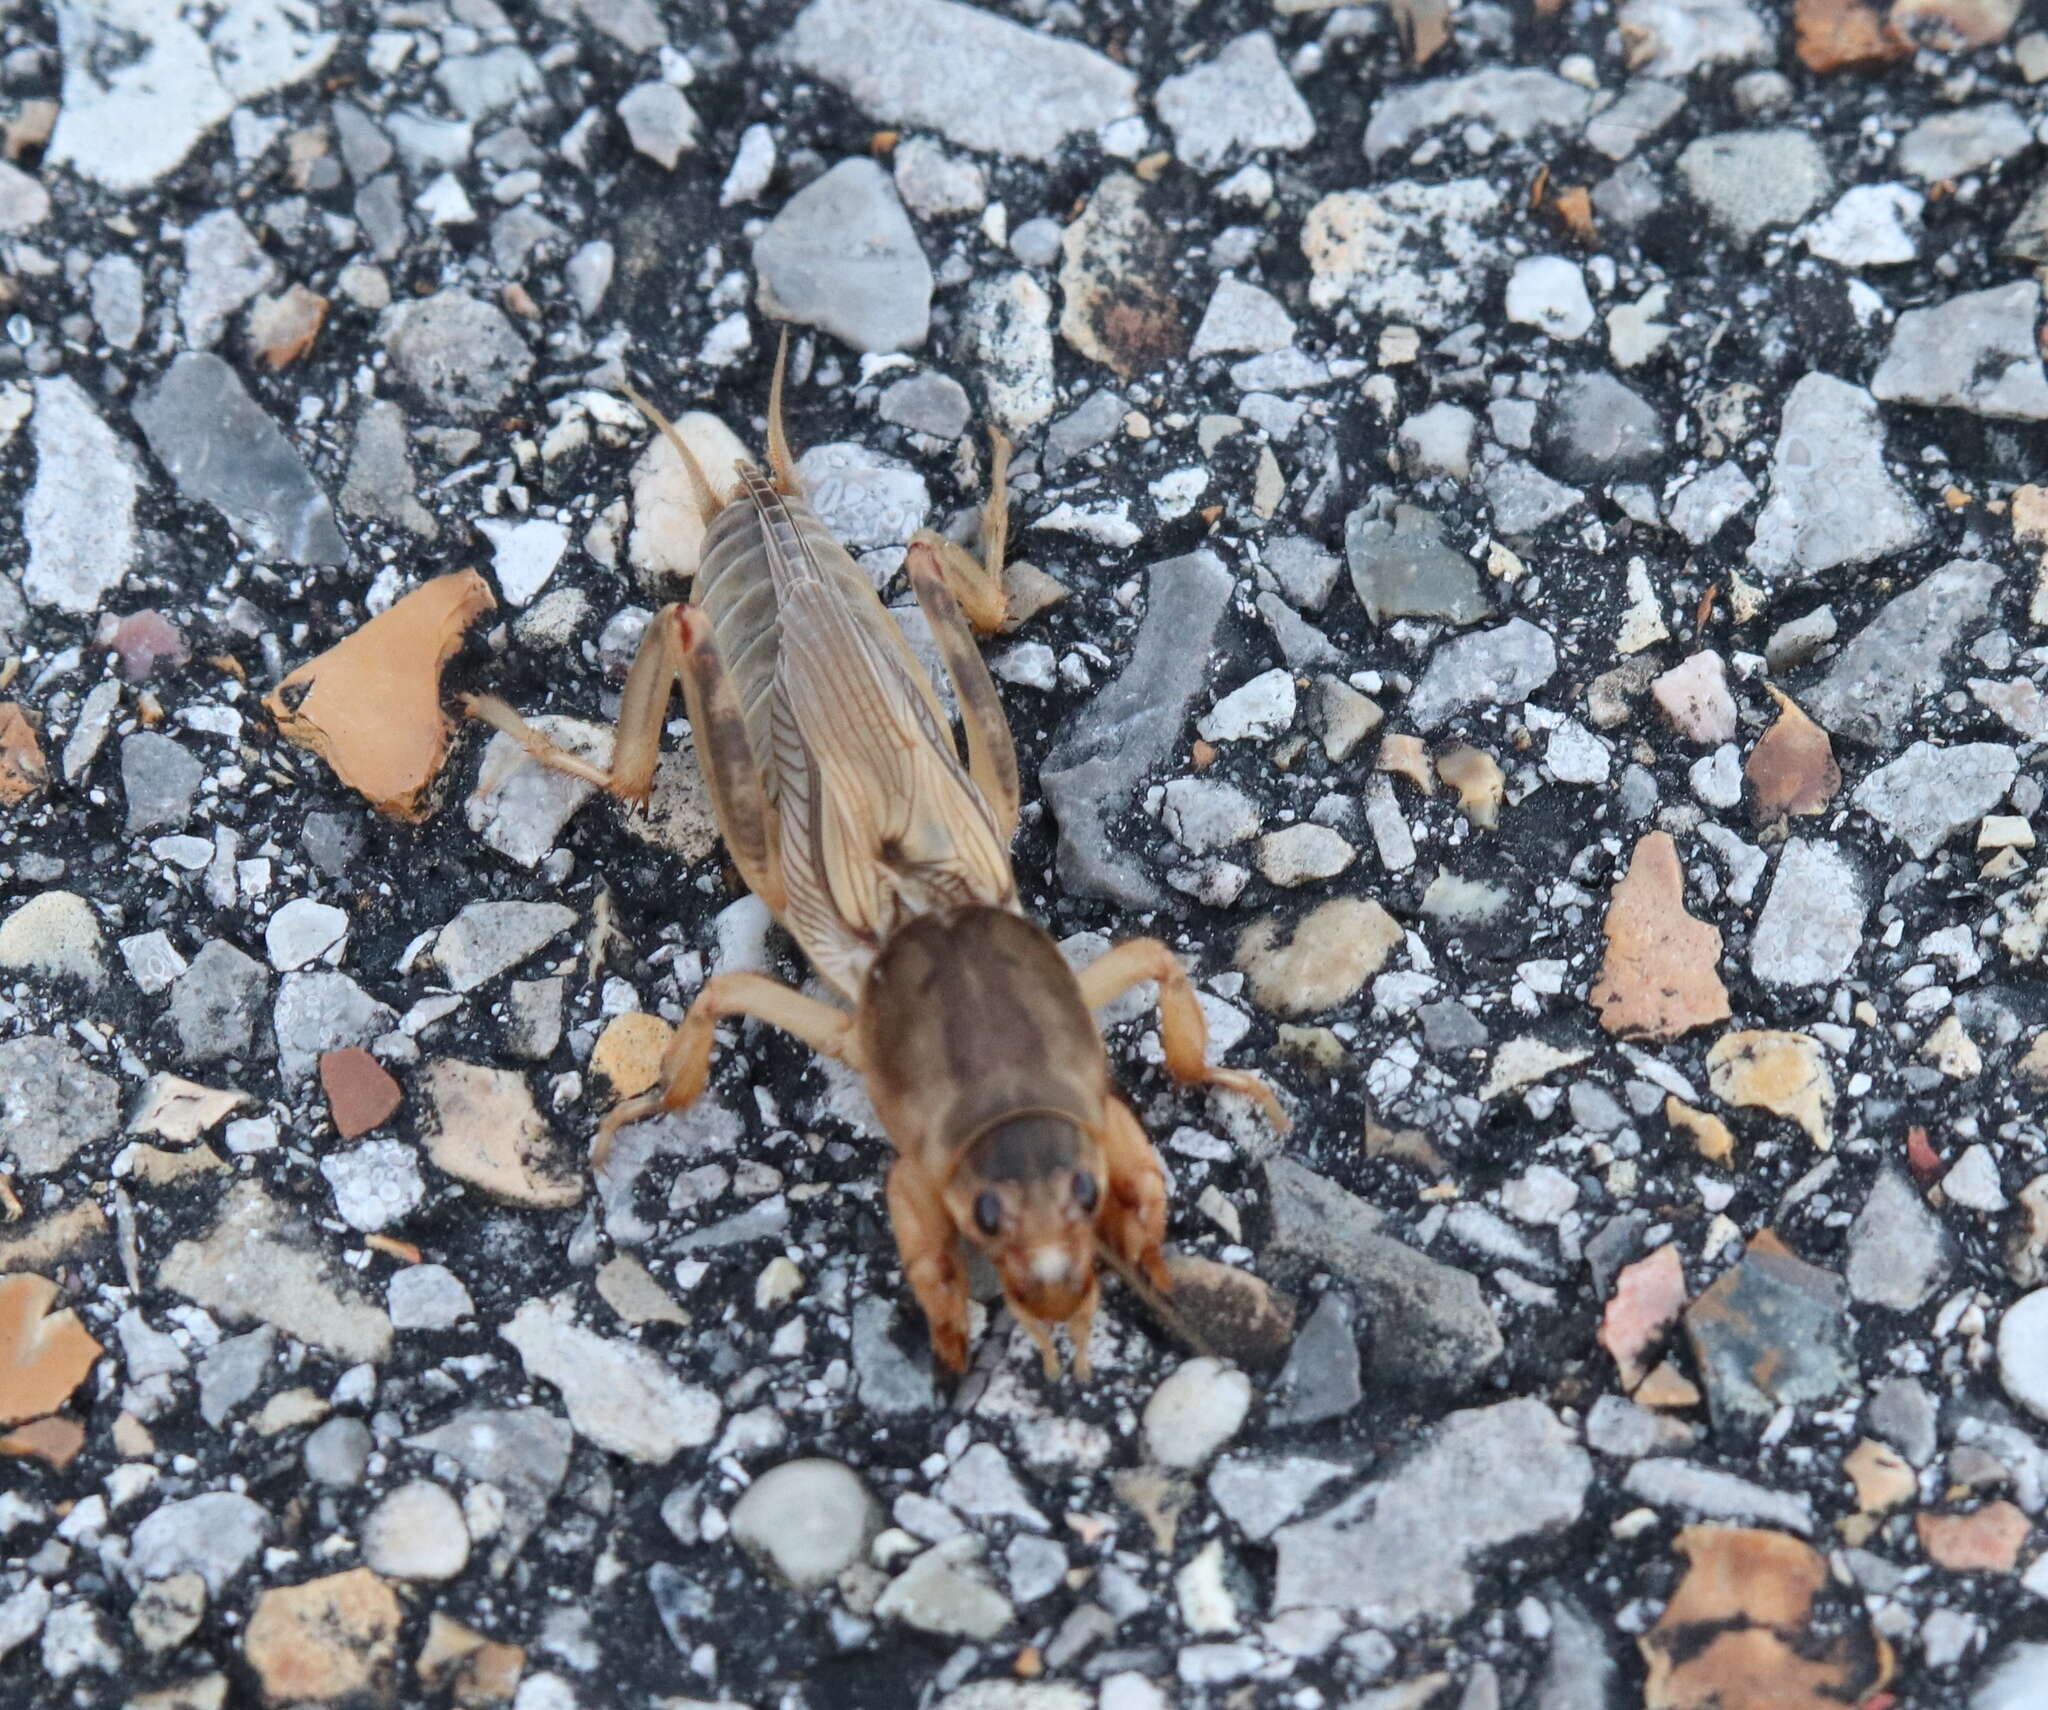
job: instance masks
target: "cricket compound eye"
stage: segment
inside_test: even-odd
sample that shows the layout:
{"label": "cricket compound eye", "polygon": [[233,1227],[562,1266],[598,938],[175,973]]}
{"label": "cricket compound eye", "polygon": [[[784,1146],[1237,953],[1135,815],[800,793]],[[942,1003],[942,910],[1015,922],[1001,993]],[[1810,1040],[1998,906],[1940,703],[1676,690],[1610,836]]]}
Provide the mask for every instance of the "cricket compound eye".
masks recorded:
{"label": "cricket compound eye", "polygon": [[999,1196],[992,1191],[984,1191],[977,1198],[974,1205],[974,1214],[976,1225],[983,1234],[991,1237],[999,1233],[1002,1217],[1002,1205]]}
{"label": "cricket compound eye", "polygon": [[1091,1214],[1096,1210],[1099,1197],[1098,1185],[1093,1174],[1084,1170],[1076,1173],[1073,1179],[1072,1190],[1074,1201],[1083,1212]]}

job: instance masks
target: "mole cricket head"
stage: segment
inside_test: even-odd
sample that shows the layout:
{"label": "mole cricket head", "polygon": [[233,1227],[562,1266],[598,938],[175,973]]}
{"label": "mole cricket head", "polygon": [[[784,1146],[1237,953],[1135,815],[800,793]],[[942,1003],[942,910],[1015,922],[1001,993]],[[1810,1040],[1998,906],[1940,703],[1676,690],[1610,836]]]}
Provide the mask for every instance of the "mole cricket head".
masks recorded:
{"label": "mole cricket head", "polygon": [[1094,1265],[1096,1225],[1104,1190],[1104,1165],[1099,1142],[1067,1116],[1033,1111],[1000,1121],[972,1142],[946,1190],[955,1225],[988,1256],[997,1271],[1012,1309],[1048,1325],[1066,1323],[1091,1304],[1095,1288]]}

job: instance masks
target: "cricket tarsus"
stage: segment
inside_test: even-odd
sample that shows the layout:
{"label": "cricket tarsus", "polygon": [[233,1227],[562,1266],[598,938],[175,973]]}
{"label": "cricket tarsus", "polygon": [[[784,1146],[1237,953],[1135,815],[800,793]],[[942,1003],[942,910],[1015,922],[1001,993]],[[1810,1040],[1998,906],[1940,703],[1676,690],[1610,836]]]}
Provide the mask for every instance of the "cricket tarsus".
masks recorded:
{"label": "cricket tarsus", "polygon": [[1056,1328],[1067,1330],[1076,1376],[1085,1377],[1102,1259],[1182,1341],[1202,1342],[1167,1298],[1165,1170],[1136,1117],[1115,1091],[1094,1012],[1137,983],[1156,982],[1167,1069],[1176,1082],[1240,1092],[1285,1128],[1279,1101],[1257,1075],[1208,1065],[1206,1023],[1187,975],[1164,943],[1126,942],[1076,976],[1047,932],[1022,913],[1008,854],[1022,796],[1015,748],[977,639],[1003,627],[1009,443],[994,431],[979,556],[929,530],[912,537],[906,570],[954,691],[966,745],[962,756],[933,685],[866,575],[809,508],[783,431],[784,335],[769,396],[768,468],[706,469],[681,432],[635,389],[626,393],[676,450],[706,529],[688,600],[654,614],[627,680],[608,766],[568,753],[495,696],[467,696],[462,710],[512,737],[536,760],[644,807],[672,694],[680,687],[714,813],[734,864],[803,950],[831,996],[822,1000],[755,973],[717,974],[699,990],[667,1047],[655,1089],[615,1106],[602,1121],[591,1154],[600,1169],[619,1131],[703,1095],[719,1022],[749,1016],[860,1073],[896,1152],[886,1194],[906,1281],[927,1317],[936,1358],[954,1372],[967,1368],[969,1311],[963,1241],[990,1257],[1012,1312],[1057,1374]]}

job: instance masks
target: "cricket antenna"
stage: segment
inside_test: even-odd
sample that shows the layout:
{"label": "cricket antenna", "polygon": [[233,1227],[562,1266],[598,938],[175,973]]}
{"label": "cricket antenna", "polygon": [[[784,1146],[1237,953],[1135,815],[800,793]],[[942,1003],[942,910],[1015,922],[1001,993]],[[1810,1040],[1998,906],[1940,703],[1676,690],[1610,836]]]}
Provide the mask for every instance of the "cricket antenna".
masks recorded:
{"label": "cricket antenna", "polygon": [[621,383],[624,394],[653,426],[665,436],[684,466],[702,519],[707,524],[716,517],[722,507],[697,458],[671,421],[628,380]]}

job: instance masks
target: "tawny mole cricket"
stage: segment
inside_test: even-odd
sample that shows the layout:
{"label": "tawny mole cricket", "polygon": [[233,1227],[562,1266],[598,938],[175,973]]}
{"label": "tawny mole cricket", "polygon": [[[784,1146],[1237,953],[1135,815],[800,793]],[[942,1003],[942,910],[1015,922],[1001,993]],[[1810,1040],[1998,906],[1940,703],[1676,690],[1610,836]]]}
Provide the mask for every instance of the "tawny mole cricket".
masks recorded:
{"label": "tawny mole cricket", "polygon": [[786,337],[768,398],[768,472],[744,461],[716,486],[667,419],[635,397],[681,458],[706,527],[690,598],[653,615],[625,685],[609,770],[560,749],[495,696],[468,696],[464,710],[516,738],[536,759],[645,806],[671,691],[679,681],[717,822],[734,863],[850,1011],[752,973],[717,974],[701,988],[665,1052],[659,1089],[613,1108],[592,1147],[597,1161],[620,1126],[691,1104],[705,1089],[717,1023],[735,1015],[763,1020],[860,1072],[896,1152],[886,1194],[906,1278],[927,1317],[936,1356],[957,1372],[967,1365],[968,1293],[958,1240],[975,1244],[994,1262],[1008,1304],[1057,1373],[1052,1326],[1067,1326],[1080,1376],[1097,1297],[1096,1246],[1164,1291],[1165,1172],[1134,1114],[1112,1088],[1107,1055],[1091,1013],[1141,981],[1157,981],[1166,1064],[1174,1080],[1249,1094],[1282,1129],[1288,1118],[1257,1075],[1207,1064],[1205,1021],[1188,977],[1164,942],[1148,938],[1122,943],[1077,976],[1044,929],[1021,913],[1007,851],[1020,810],[1016,753],[976,637],[1002,624],[1008,443],[994,433],[991,490],[982,515],[982,559],[926,530],[911,541],[907,573],[954,686],[967,743],[964,765],[932,684],[864,572],[810,510],[790,457],[781,414]]}

